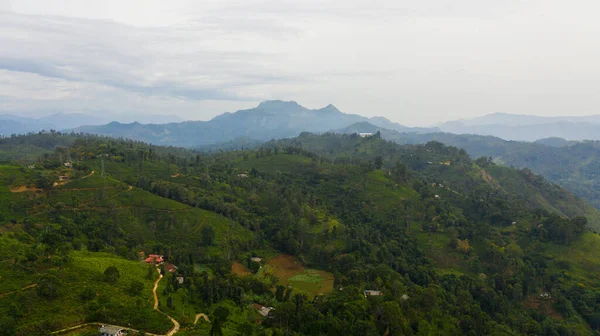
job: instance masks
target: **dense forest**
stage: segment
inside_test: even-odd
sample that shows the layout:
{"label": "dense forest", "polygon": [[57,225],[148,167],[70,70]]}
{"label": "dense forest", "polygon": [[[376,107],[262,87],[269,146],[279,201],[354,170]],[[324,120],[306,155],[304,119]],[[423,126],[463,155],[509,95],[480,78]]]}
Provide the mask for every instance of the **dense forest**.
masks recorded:
{"label": "dense forest", "polygon": [[152,285],[157,279],[156,267],[143,261],[148,254],[161,254],[167,261],[157,268],[164,276],[158,287],[158,308],[181,324],[180,335],[600,335],[600,278],[598,268],[600,216],[596,210],[564,189],[525,169],[517,170],[495,164],[490,158],[471,159],[464,150],[433,141],[422,145],[401,145],[381,139],[381,135],[302,134],[297,138],[273,141],[251,150],[234,150],[209,153],[85,135],[51,133],[14,137],[0,141],[4,164],[0,168],[0,335],[42,335],[87,322],[102,322],[154,333],[166,333],[172,326],[168,318],[152,307]]}
{"label": "dense forest", "polygon": [[402,133],[377,127],[368,123],[357,123],[339,131],[344,133],[365,132],[375,132],[380,131],[383,138],[401,144],[424,144],[434,140],[450,146],[455,146],[463,149],[470,155],[475,158],[484,156],[491,159],[496,163],[520,169],[529,169],[550,181],[558,184],[600,209],[600,174],[598,173],[600,165],[600,141],[569,141],[559,138],[553,138],[541,139],[535,142],[509,141],[497,137],[468,134],[434,133],[421,134],[413,133]]}

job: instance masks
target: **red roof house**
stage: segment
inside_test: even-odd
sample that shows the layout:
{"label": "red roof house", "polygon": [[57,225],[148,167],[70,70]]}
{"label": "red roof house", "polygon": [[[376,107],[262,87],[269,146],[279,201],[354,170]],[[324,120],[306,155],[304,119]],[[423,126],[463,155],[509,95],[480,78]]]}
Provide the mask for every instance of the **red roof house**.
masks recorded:
{"label": "red roof house", "polygon": [[164,259],[162,255],[160,255],[150,254],[145,260],[146,263],[150,263],[159,264],[163,263]]}
{"label": "red roof house", "polygon": [[164,266],[165,270],[171,273],[175,272],[178,269],[177,266],[174,265],[169,263],[165,263]]}

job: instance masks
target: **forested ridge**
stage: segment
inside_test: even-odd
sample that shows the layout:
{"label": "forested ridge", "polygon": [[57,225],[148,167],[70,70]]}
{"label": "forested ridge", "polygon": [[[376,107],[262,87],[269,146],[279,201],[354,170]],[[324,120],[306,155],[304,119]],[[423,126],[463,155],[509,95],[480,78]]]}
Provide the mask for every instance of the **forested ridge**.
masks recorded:
{"label": "forested ridge", "polygon": [[422,144],[432,141],[438,141],[450,146],[455,146],[463,149],[474,158],[483,157],[490,158],[496,163],[520,169],[529,169],[543,176],[549,181],[560,185],[597,208],[600,208],[600,177],[598,171],[600,164],[600,142],[588,140],[582,141],[569,141],[559,138],[553,138],[541,139],[534,142],[514,141],[508,141],[497,137],[471,134],[435,133],[420,134],[410,133],[403,133],[377,127],[368,123],[357,123],[339,131],[344,133],[365,132],[381,132],[383,138],[402,144]]}
{"label": "forested ridge", "polygon": [[[560,187],[528,171],[502,167],[485,158],[473,160],[463,150],[433,142],[422,145],[399,145],[382,139],[379,134],[364,139],[356,135],[304,134],[296,138],[269,142],[254,150],[231,151],[208,154],[176,148],[160,147],[133,141],[57,133],[23,136],[11,150],[33,145],[49,149],[25,165],[7,155],[7,164],[0,167],[0,243],[3,285],[0,289],[0,334],[39,335],[84,321],[112,323],[152,332],[165,332],[169,322],[154,317],[148,299],[148,284],[156,271],[140,262],[140,252],[161,254],[178,269],[166,274],[165,284],[160,290],[161,308],[182,323],[182,335],[388,335],[591,335],[600,328],[600,279],[595,255],[600,251],[600,238],[593,232],[598,226],[598,212]],[[208,313],[211,322],[194,323],[195,313]],[[265,318],[257,312],[256,305],[275,308]],[[120,278],[107,269],[114,261]],[[59,184],[59,176],[68,176],[68,183]],[[136,303],[149,309],[131,310]],[[65,320],[55,318],[61,309]],[[298,273],[286,274],[292,267]],[[107,291],[112,286],[120,293]]]}

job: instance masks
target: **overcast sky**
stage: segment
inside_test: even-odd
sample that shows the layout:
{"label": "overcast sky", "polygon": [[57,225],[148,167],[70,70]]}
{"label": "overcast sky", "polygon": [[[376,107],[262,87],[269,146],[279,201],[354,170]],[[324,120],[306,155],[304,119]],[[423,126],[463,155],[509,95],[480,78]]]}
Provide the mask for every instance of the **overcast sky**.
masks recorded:
{"label": "overcast sky", "polygon": [[319,108],[331,103],[344,112],[373,116],[380,115],[407,125],[420,125],[499,112],[545,115],[575,115],[600,114],[600,0],[370,0],[209,0],[102,0],[0,0],[0,113],[10,112],[25,115],[47,114],[52,111],[78,111],[92,113],[174,114],[187,119],[205,120],[223,112],[252,107],[261,101],[272,99],[293,100],[310,108]]}

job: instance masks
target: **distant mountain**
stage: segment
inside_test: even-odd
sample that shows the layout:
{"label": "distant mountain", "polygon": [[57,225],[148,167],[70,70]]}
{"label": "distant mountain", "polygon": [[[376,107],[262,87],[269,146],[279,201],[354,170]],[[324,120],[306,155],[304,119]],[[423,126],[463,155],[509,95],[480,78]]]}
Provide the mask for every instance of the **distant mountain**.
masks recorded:
{"label": "distant mountain", "polygon": [[87,115],[80,113],[58,113],[39,118],[38,121],[50,125],[54,125],[54,129],[58,130],[69,129],[77,127],[84,125],[99,125],[103,124],[107,122],[105,118],[101,118]]}
{"label": "distant mountain", "polygon": [[0,117],[0,136],[7,136],[13,134],[22,134],[31,132],[35,132],[39,131],[43,129],[55,129],[54,124],[48,123],[40,120],[18,116],[10,114],[2,114]]}
{"label": "distant mountain", "polygon": [[[74,131],[118,137],[124,137],[162,145],[172,145],[188,147],[199,147],[233,141],[239,138],[244,138],[262,141],[298,136],[301,132],[321,133],[334,129],[342,128],[357,122],[364,122],[373,120],[356,114],[345,114],[332,105],[319,109],[308,109],[292,101],[266,101],[253,108],[220,115],[209,121],[189,121],[178,123],[144,125],[139,123],[123,124],[114,122],[103,126],[85,127],[77,127]],[[434,128],[411,128],[396,124],[384,118],[373,118],[375,122],[387,125],[393,128],[407,132],[417,132],[438,131]]]}
{"label": "distant mountain", "polygon": [[392,122],[386,118],[382,117],[373,117],[368,120],[368,122],[376,126],[383,128],[400,132],[415,133],[431,133],[441,131],[437,128],[430,128],[410,127],[404,126],[400,124]]}
{"label": "distant mountain", "polygon": [[557,137],[569,140],[600,140],[600,115],[573,117],[543,117],[527,115],[519,115],[503,113],[497,113],[466,120],[449,121],[438,126],[442,131],[459,134],[468,134],[489,135],[499,137],[506,140],[529,141],[534,141],[545,138]]}
{"label": "distant mountain", "polygon": [[117,116],[105,115],[98,112],[96,116],[80,113],[66,113],[60,112],[37,118],[25,117],[13,114],[0,114],[0,135],[7,136],[13,134],[22,134],[44,130],[55,130],[59,131],[77,128],[83,126],[94,126],[106,124],[116,120],[122,122],[137,122],[147,124],[159,124],[173,122],[180,122],[183,120],[179,117],[170,115],[121,115]]}
{"label": "distant mountain", "polygon": [[[174,115],[135,115],[127,115],[123,114],[121,115],[115,116],[104,122],[96,125],[105,124],[111,121],[117,121],[123,123],[128,123],[137,122],[143,124],[162,124],[180,122],[185,121],[181,117]],[[89,125],[95,125],[93,124],[86,124]]]}
{"label": "distant mountain", "polygon": [[502,113],[494,113],[470,119],[463,119],[455,121],[469,126],[482,125],[489,125],[498,124],[512,126],[521,126],[545,124],[552,124],[560,122],[579,123],[583,123],[600,124],[600,115],[578,116],[562,116],[552,117],[529,115]]}
{"label": "distant mountain", "polygon": [[565,139],[556,137],[549,137],[551,138],[547,138],[536,140],[535,143],[553,147],[563,147],[576,144],[578,142],[576,141],[569,141]]}

